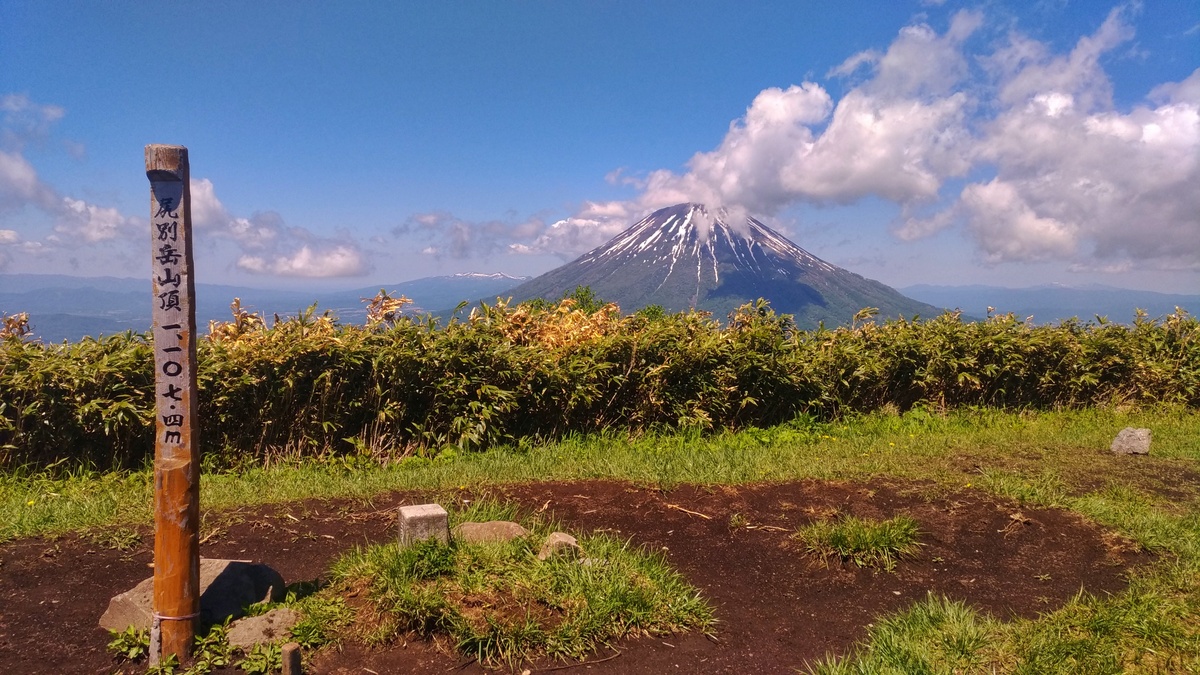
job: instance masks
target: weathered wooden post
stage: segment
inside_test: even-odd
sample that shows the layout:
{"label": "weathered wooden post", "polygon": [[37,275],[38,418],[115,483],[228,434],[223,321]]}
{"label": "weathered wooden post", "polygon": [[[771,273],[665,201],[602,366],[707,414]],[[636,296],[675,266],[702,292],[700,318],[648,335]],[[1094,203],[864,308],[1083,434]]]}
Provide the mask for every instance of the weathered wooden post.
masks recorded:
{"label": "weathered wooden post", "polygon": [[153,338],[156,396],[154,597],[150,657],[152,665],[174,654],[182,661],[190,656],[199,610],[199,460],[197,442],[196,330],[188,153],[186,147],[154,144],[145,146],[145,168],[151,187],[151,228],[153,308]]}

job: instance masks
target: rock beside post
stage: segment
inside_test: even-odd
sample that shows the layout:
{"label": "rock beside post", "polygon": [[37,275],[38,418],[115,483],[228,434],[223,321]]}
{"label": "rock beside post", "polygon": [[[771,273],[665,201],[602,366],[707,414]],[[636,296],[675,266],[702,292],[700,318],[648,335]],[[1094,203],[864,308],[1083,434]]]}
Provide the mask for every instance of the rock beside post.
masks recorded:
{"label": "rock beside post", "polygon": [[1146,428],[1138,428],[1126,427],[1119,432],[1112,442],[1110,449],[1113,454],[1124,455],[1148,455],[1151,441],[1151,430]]}
{"label": "rock beside post", "polygon": [[[243,561],[213,559],[200,559],[200,623],[210,625],[221,623],[227,618],[237,618],[243,615],[243,608],[254,603],[266,601],[277,602],[284,598],[286,588],[282,576],[268,565]],[[130,626],[150,630],[153,620],[153,576],[144,580],[132,589],[112,598],[107,609],[98,622],[106,630],[122,631]]]}

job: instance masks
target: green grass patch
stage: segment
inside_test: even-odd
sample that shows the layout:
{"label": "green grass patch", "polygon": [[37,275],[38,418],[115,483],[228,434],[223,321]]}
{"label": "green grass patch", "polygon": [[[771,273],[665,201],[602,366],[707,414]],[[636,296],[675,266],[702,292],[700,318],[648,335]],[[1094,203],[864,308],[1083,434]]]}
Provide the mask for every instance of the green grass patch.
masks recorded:
{"label": "green grass patch", "polygon": [[[602,534],[583,535],[578,539],[587,559],[560,557],[542,561],[537,558],[539,544],[554,528],[544,521],[525,518],[523,524],[532,534],[506,543],[476,543],[424,541],[401,549],[394,544],[354,550],[333,566],[333,585],[325,594],[365,589],[371,611],[362,611],[349,631],[368,643],[388,643],[407,633],[448,639],[460,652],[485,664],[514,663],[542,653],[557,658],[582,658],[608,642],[627,636],[658,635],[711,627],[714,616],[704,600],[659,556]],[[513,519],[512,510],[487,503],[456,515],[455,520]]]}
{"label": "green grass patch", "polygon": [[[1155,492],[1156,482],[1141,480],[1134,485],[1112,484],[1110,467],[1117,467],[1124,476],[1129,462],[1093,452],[1080,457],[1026,468],[1015,460],[1005,468],[982,469],[975,485],[1032,506],[1057,506],[1075,511],[1110,529],[1136,546],[1160,557],[1157,562],[1133,572],[1128,589],[1112,595],[1096,596],[1082,592],[1064,606],[1034,619],[1001,620],[984,616],[959,603],[933,594],[906,610],[878,619],[851,653],[810,664],[808,672],[829,675],[845,673],[1013,673],[1017,674],[1132,673],[1200,673],[1200,508],[1186,492],[1173,489],[1169,496]],[[1076,461],[1092,463],[1091,489],[1083,489],[1071,479]],[[1162,471],[1162,465],[1140,463],[1143,473]],[[1196,470],[1192,459],[1186,469]],[[1048,448],[1049,458],[1059,454]]]}
{"label": "green grass patch", "polygon": [[996,673],[1066,675],[1081,673],[1195,673],[1200,666],[1200,638],[1196,630],[1196,615],[1186,600],[1144,583],[1135,583],[1127,592],[1111,597],[1097,597],[1082,592],[1064,607],[1032,620],[1003,621],[981,614],[963,603],[932,594],[909,608],[877,620],[849,655],[838,657],[832,655],[807,667],[811,675],[942,673]]}
{"label": "green grass patch", "polygon": [[890,519],[879,521],[850,516],[834,519],[821,519],[799,529],[794,536],[804,546],[806,551],[825,559],[836,558],[843,563],[850,562],[860,567],[881,567],[888,572],[893,571],[897,562],[902,558],[914,556],[920,548],[918,523],[910,517],[902,514]]}
{"label": "green grass patch", "polygon": [[997,623],[980,615],[965,604],[930,594],[909,609],[878,621],[869,629],[868,636],[850,658],[841,659],[831,656],[810,666],[809,672],[815,675],[918,674],[984,672],[989,660],[986,648],[996,639]]}
{"label": "green grass patch", "polygon": [[[979,615],[944,598],[932,597],[897,615],[879,618],[853,652],[812,665],[816,672],[954,672],[1200,672],[1200,471],[1200,411],[1183,407],[1109,408],[1023,412],[970,409],[943,414],[922,407],[902,414],[880,412],[821,423],[804,416],[777,426],[707,434],[695,432],[577,435],[552,443],[523,442],[485,452],[442,454],[387,463],[336,458],[281,463],[203,475],[200,500],[205,517],[220,518],[223,509],[316,498],[351,498],[368,505],[373,496],[397,489],[430,494],[513,482],[610,478],[666,487],[682,483],[723,484],[802,479],[864,480],[880,477],[919,481],[933,496],[968,487],[1013,499],[1031,508],[1054,506],[1078,512],[1159,557],[1156,562],[1133,571],[1127,591],[1104,597],[1084,595],[1037,619],[1004,621]],[[117,473],[78,471],[68,476],[17,472],[0,475],[0,540],[80,530],[112,549],[134,544],[134,529],[151,523],[152,473],[145,470]],[[396,611],[377,605],[390,626],[349,623],[352,614],[343,599],[323,592],[296,600],[311,605],[297,634],[311,647],[380,630],[374,639],[392,639],[400,623]],[[472,635],[509,635],[465,643],[498,655],[513,654],[531,641],[514,613],[501,633],[475,623]],[[1113,436],[1124,426],[1151,428],[1154,440],[1148,457],[1115,457],[1107,452]],[[590,557],[612,557],[604,547],[625,550],[623,542],[581,539]],[[502,506],[490,505],[477,519],[514,519]],[[455,570],[464,564],[466,549],[454,549]],[[594,574],[605,568],[576,567],[570,572]],[[354,554],[364,561],[384,554],[365,551]],[[453,573],[422,584],[449,584]]]}
{"label": "green grass patch", "polygon": [[[1146,494],[1170,494],[1169,507],[1180,513],[1200,506],[1200,410],[1166,406],[1126,410],[1109,408],[1042,412],[1007,412],[985,409],[938,414],[921,408],[902,414],[882,412],[822,423],[803,417],[777,426],[711,434],[688,432],[635,435],[613,433],[573,436],[554,443],[521,443],[481,453],[444,452],[435,458],[408,458],[393,462],[353,461],[342,458],[285,462],[233,471],[203,473],[201,481],[202,512],[314,498],[347,498],[363,500],[394,490],[436,491],[525,481],[615,478],[668,488],[681,483],[734,484],[768,480],[819,479],[864,480],[879,476],[933,481],[948,489],[974,486],[1038,505],[1064,504],[1069,496],[1090,494],[1115,484]],[[64,476],[19,472],[0,474],[0,540],[114,525],[148,525],[152,519],[152,471],[147,469],[127,472],[78,472]],[[1124,426],[1150,427],[1154,434],[1151,456],[1132,460],[1106,453],[1112,438]]]}

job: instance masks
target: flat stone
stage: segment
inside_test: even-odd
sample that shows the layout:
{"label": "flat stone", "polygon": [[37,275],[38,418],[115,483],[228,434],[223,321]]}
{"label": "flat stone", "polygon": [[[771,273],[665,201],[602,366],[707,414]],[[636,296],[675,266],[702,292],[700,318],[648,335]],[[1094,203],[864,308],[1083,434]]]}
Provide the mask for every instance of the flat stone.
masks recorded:
{"label": "flat stone", "polygon": [[1111,444],[1110,449],[1113,454],[1130,455],[1145,455],[1149,454],[1151,439],[1151,430],[1146,428],[1138,428],[1126,427],[1119,432]]}
{"label": "flat stone", "polygon": [[[207,625],[222,623],[228,618],[237,618],[243,615],[245,606],[264,601],[277,602],[283,599],[286,589],[282,576],[267,565],[242,561],[215,559],[200,559],[200,623]],[[112,598],[107,609],[99,621],[99,625],[108,630],[122,631],[132,625],[140,629],[150,629],[153,618],[153,576],[131,589]]]}
{"label": "flat stone", "polygon": [[518,538],[528,536],[530,532],[517,523],[509,521],[489,521],[487,522],[465,522],[455,527],[452,533],[455,539],[467,543],[473,543],[508,542]]}
{"label": "flat stone", "polygon": [[449,543],[448,514],[444,508],[437,504],[401,506],[399,510],[399,521],[400,529],[399,542],[402,547],[417,541],[428,539],[436,539],[444,543]]}
{"label": "flat stone", "polygon": [[290,608],[278,608],[259,616],[245,617],[237,620],[230,624],[227,631],[227,637],[230,645],[244,649],[250,649],[259,644],[275,642],[290,636],[290,630],[301,618],[300,614]]}
{"label": "flat stone", "polygon": [[540,550],[537,558],[544,561],[554,557],[561,557],[578,558],[582,554],[582,550],[573,536],[562,532],[554,532],[549,535]]}

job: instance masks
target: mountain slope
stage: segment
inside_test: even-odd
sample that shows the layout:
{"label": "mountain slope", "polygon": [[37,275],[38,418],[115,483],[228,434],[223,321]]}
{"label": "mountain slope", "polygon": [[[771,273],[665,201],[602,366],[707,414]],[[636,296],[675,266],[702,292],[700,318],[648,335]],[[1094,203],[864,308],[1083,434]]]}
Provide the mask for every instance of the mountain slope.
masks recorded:
{"label": "mountain slope", "polygon": [[511,290],[516,302],[538,297],[555,299],[581,285],[590,286],[599,298],[618,303],[625,312],[657,304],[672,312],[694,308],[709,311],[720,319],[737,307],[760,297],[767,299],[777,312],[795,314],[798,325],[811,328],[822,321],[829,325],[847,324],[864,307],[878,307],[882,316],[935,316],[942,310],[907,298],[889,287],[820,260],[752,217],[732,224],[723,212],[712,214],[701,204],[682,204],[658,210],[599,247],[573,261]]}

